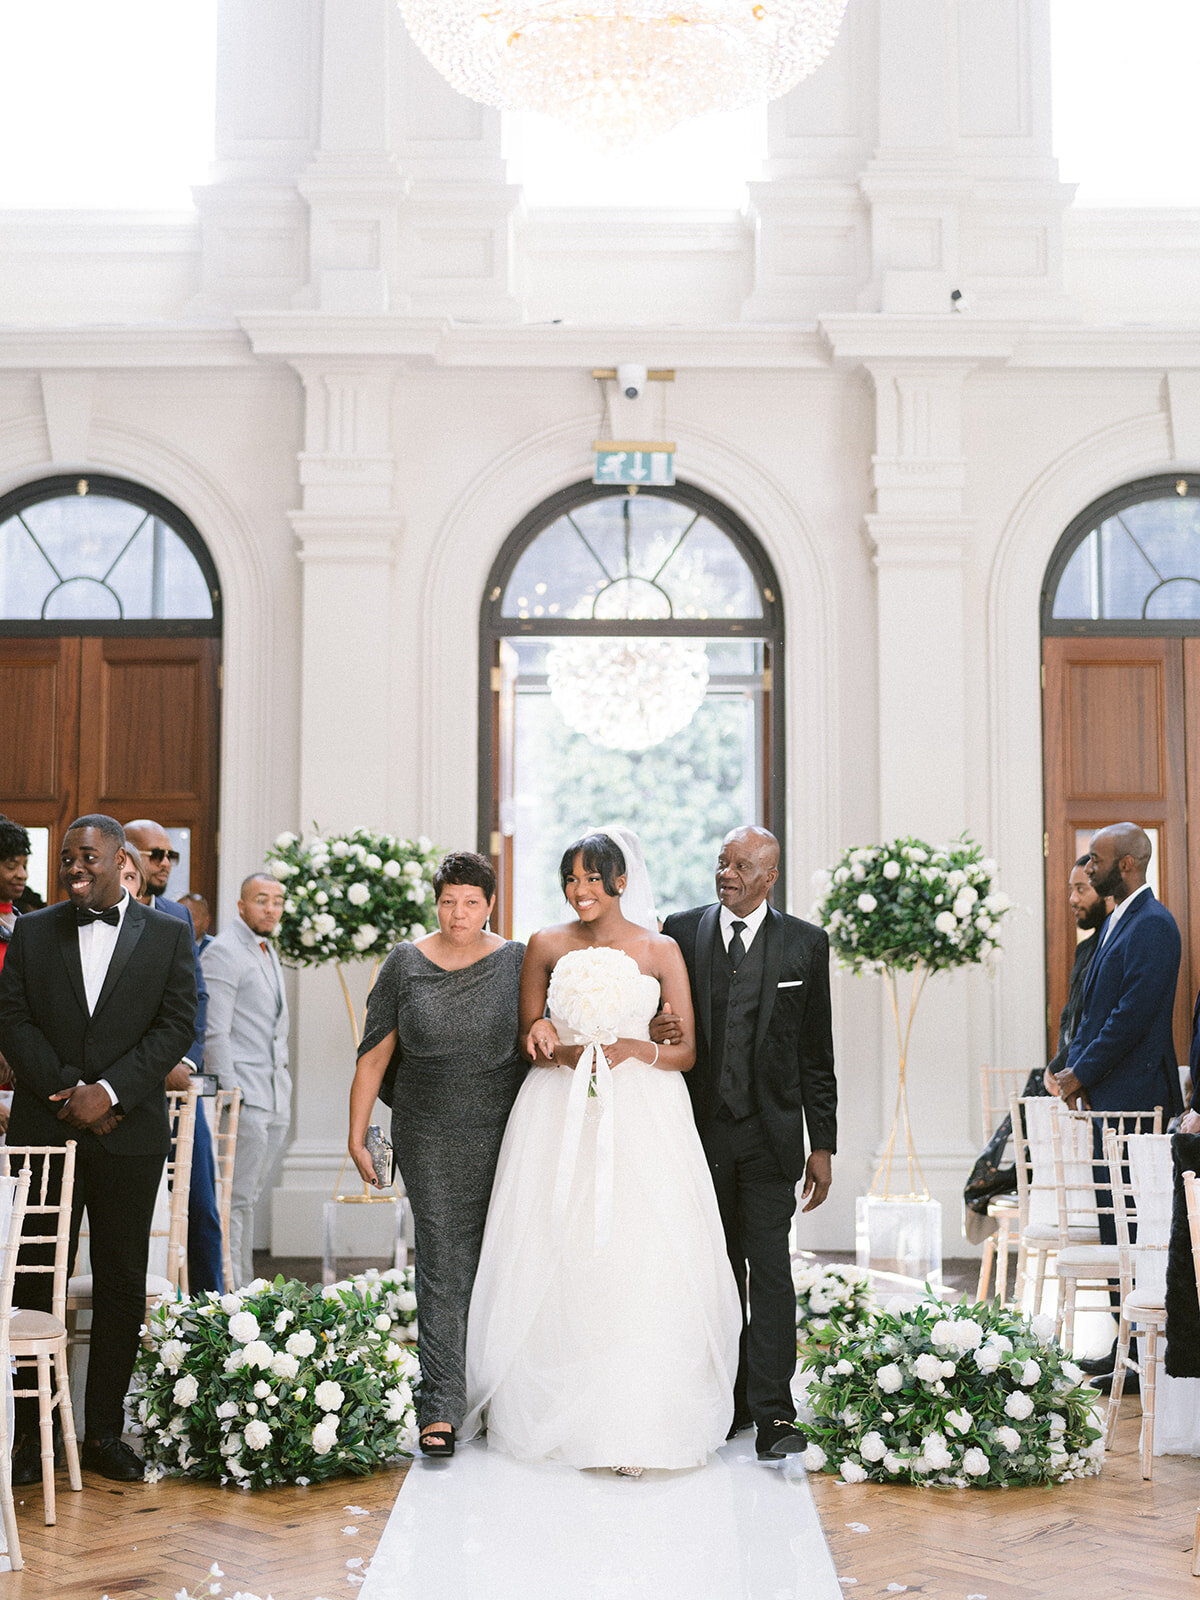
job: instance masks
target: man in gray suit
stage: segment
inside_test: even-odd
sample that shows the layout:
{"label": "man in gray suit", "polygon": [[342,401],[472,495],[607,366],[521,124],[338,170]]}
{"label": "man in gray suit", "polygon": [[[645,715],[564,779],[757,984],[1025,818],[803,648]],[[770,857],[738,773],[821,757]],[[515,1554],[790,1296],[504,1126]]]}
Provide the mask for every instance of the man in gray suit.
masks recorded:
{"label": "man in gray suit", "polygon": [[230,1251],[234,1281],[230,1289],[250,1283],[254,1276],[252,1254],[255,1207],[269,1174],[286,1141],[290,1123],[292,1082],[288,1067],[288,1010],[280,963],[272,939],[283,912],[283,886],[269,874],[255,873],[243,880],[238,903],[238,920],[209,942],[200,956],[208,990],[206,1069],[217,1076],[222,1089],[241,1088],[243,1097],[232,1186],[230,1226]]}

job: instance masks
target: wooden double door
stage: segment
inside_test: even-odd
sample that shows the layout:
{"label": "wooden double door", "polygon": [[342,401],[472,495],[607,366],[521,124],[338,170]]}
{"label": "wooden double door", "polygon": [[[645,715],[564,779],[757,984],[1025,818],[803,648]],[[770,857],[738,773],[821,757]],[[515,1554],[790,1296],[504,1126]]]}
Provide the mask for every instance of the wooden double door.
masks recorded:
{"label": "wooden double door", "polygon": [[190,835],[190,888],[204,894],[215,907],[217,836],[219,673],[220,640],[216,637],[78,636],[0,636],[0,811],[27,827],[48,829],[49,899],[59,899],[55,870],[64,829],[79,815],[100,811],[123,821],[149,816],[168,828],[186,828]]}
{"label": "wooden double door", "polygon": [[1192,1010],[1200,978],[1200,881],[1192,893],[1192,876],[1200,877],[1200,637],[1083,637],[1049,637],[1043,640],[1043,669],[1048,1045],[1053,1052],[1059,1015],[1066,998],[1076,932],[1067,905],[1067,881],[1075,859],[1086,852],[1089,833],[1111,822],[1132,821],[1146,829],[1154,846],[1149,878],[1157,895],[1175,916],[1182,937],[1182,959],[1174,1012],[1175,1042],[1180,1063],[1188,1060]]}

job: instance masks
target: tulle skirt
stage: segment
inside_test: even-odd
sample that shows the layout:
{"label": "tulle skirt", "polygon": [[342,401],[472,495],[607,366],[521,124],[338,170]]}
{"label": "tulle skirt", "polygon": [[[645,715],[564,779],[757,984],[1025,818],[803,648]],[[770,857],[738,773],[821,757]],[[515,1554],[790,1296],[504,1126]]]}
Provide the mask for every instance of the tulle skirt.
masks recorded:
{"label": "tulle skirt", "polygon": [[[558,1461],[578,1467],[625,1465],[680,1469],[699,1465],[724,1442],[732,1417],[740,1322],[739,1304],[714,1193],[682,1076],[630,1060],[613,1068],[611,1100],[589,1099],[569,1189],[563,1190],[559,1171],[574,1073],[566,1068],[530,1070],[514,1104],[500,1154],[468,1323],[467,1358],[468,1408],[463,1437],[486,1428],[490,1445],[525,1461]],[[611,1217],[598,1224],[597,1165],[608,1162],[601,1124],[611,1116]]]}

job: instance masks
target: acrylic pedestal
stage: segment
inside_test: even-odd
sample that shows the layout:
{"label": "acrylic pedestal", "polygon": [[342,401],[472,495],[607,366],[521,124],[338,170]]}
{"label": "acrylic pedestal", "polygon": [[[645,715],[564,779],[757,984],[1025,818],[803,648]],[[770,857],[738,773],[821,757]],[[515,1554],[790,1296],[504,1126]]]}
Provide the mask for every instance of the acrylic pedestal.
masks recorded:
{"label": "acrylic pedestal", "polygon": [[323,1240],[322,1283],[328,1287],[347,1274],[338,1271],[338,1261],[355,1261],[355,1271],[365,1258],[402,1269],[409,1263],[409,1201],[400,1193],[382,1195],[370,1193],[364,1195],[340,1195],[326,1202],[323,1211]]}
{"label": "acrylic pedestal", "polygon": [[856,1265],[888,1273],[940,1287],[942,1279],[942,1207],[938,1201],[927,1197],[865,1195],[856,1199]]}

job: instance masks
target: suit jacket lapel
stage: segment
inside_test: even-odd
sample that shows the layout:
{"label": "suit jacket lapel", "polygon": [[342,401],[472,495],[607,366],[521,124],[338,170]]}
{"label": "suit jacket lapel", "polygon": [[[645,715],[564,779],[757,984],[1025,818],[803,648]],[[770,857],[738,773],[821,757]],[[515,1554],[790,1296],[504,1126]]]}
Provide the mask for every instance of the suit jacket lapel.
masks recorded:
{"label": "suit jacket lapel", "polygon": [[[1107,939],[1103,942],[1090,962],[1085,981],[1085,997],[1095,981],[1098,969],[1111,953],[1119,941],[1126,937],[1145,904],[1153,899],[1153,889],[1147,889],[1123,914]],[[1104,924],[1099,934],[1103,940]]]}
{"label": "suit jacket lapel", "polygon": [[696,967],[696,978],[695,991],[699,1001],[698,1018],[706,1040],[711,1040],[711,971],[714,946],[718,931],[720,908],[714,905],[707,908],[701,915],[697,929],[695,963]]}
{"label": "suit jacket lapel", "polygon": [[68,903],[58,918],[56,930],[61,954],[76,999],[84,1015],[88,1015],[88,1010],[81,963],[77,928],[72,907]]}
{"label": "suit jacket lapel", "polygon": [[784,937],[782,917],[769,906],[761,930],[761,936],[765,938],[764,961],[755,1042],[756,1058],[763,1045],[772,1015],[782,963]]}
{"label": "suit jacket lapel", "polygon": [[145,924],[145,912],[141,904],[132,900],[127,907],[93,1016],[98,1015],[111,995],[123,972],[144,930]]}

